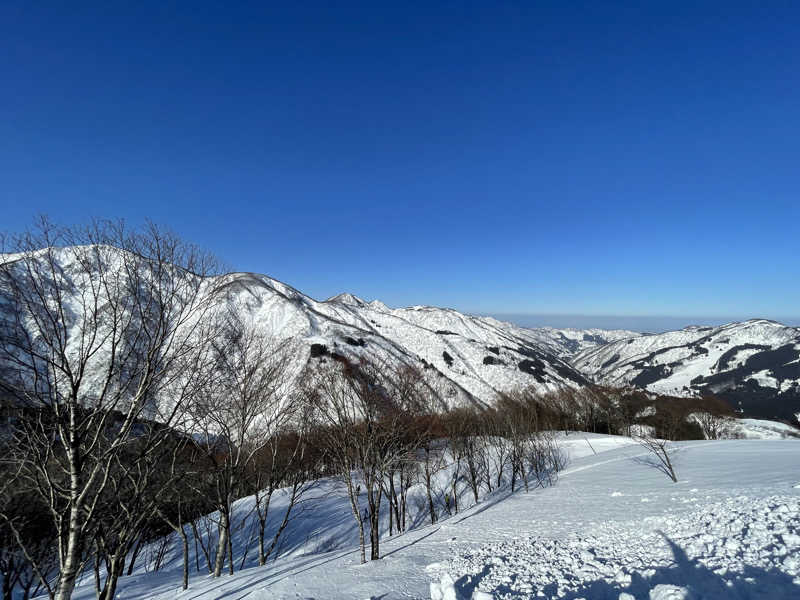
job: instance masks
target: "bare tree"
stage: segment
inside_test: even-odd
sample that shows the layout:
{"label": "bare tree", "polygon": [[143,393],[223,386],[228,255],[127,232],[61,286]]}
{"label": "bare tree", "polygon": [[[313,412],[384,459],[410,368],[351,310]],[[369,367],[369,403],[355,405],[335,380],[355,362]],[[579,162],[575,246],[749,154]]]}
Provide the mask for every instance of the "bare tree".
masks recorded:
{"label": "bare tree", "polygon": [[[566,455],[559,447],[552,432],[542,430],[541,423],[546,419],[541,413],[543,408],[540,403],[540,396],[529,388],[504,393],[498,401],[496,416],[503,438],[498,443],[508,447],[508,458],[511,470],[511,491],[515,490],[517,483],[521,480],[527,493],[532,479],[537,486],[543,487],[553,485],[559,472],[566,464]],[[586,401],[587,397],[579,399],[570,392],[565,395],[576,405],[580,401]]]}
{"label": "bare tree", "polygon": [[[279,428],[268,439],[262,450],[255,455],[250,468],[251,487],[254,491],[254,501],[258,527],[257,549],[258,553],[258,565],[263,566],[278,546],[281,537],[292,517],[292,513],[307,491],[312,488],[317,477],[319,455],[313,451],[308,441],[309,429],[308,416],[296,397],[295,402],[282,416],[287,419],[285,425],[287,429]],[[284,512],[268,546],[266,536],[268,518],[270,514],[271,500],[276,491],[281,487],[288,498]],[[292,430],[288,429],[290,416]]]}
{"label": "bare tree", "polygon": [[438,521],[438,513],[434,496],[437,495],[434,487],[436,475],[446,467],[446,461],[445,452],[447,448],[443,436],[437,436],[438,427],[434,426],[421,440],[420,449],[420,474],[425,487],[429,516],[432,525]]}
{"label": "bare tree", "polygon": [[[199,451],[197,445],[189,441],[184,443],[179,439],[172,446],[169,463],[164,470],[164,476],[159,496],[160,501],[156,503],[155,510],[161,520],[169,526],[179,537],[181,541],[182,559],[182,589],[186,590],[189,586],[189,546],[188,535],[186,531],[187,521],[211,508],[192,494],[192,487],[187,481],[191,478],[195,478],[196,474],[190,470],[196,465]],[[131,563],[131,567],[135,557],[135,553]]]}
{"label": "bare tree", "polygon": [[204,316],[210,305],[206,275],[214,271],[216,263],[207,255],[153,226],[141,231],[128,231],[122,224],[96,222],[86,228],[62,229],[43,220],[35,230],[12,239],[12,254],[0,258],[0,362],[5,373],[3,392],[27,412],[14,431],[17,443],[15,457],[23,467],[23,476],[47,505],[57,536],[59,575],[52,594],[57,600],[69,600],[77,577],[86,563],[101,500],[108,486],[113,463],[137,436],[136,424],[146,417],[170,425],[178,420],[191,389],[193,366],[202,359]]}
{"label": "bare tree", "polygon": [[730,435],[733,411],[725,401],[719,398],[712,396],[708,396],[701,398],[698,402],[698,410],[690,414],[690,418],[694,420],[701,429],[705,439],[713,440],[722,438],[726,435]]}
{"label": "bare tree", "polygon": [[[466,467],[468,473],[470,466],[474,466],[474,456],[471,463],[469,454],[473,447],[469,442],[472,437],[470,433],[472,424],[467,411],[455,409],[443,416],[442,422],[452,462],[452,474],[450,483],[451,487],[450,496],[452,497],[453,511],[458,515],[459,507],[459,496],[458,483],[463,478],[462,468]],[[473,488],[475,495],[475,501],[477,504],[477,488]]]}
{"label": "bare tree", "polygon": [[730,427],[731,419],[729,418],[714,414],[710,412],[697,412],[690,415],[702,430],[704,438],[710,440],[720,439],[729,431]]}
{"label": "bare tree", "polygon": [[534,479],[539,487],[546,487],[554,485],[561,470],[566,467],[568,460],[567,454],[559,446],[552,432],[540,432],[532,433],[528,441],[526,452],[527,474]]}
{"label": "bare tree", "polygon": [[207,494],[217,508],[218,541],[213,572],[214,576],[220,576],[227,558],[231,575],[234,570],[232,551],[232,506],[246,482],[246,470],[256,456],[285,431],[294,416],[293,404],[288,396],[289,370],[289,342],[278,343],[267,337],[235,311],[228,311],[216,326],[217,336],[211,344],[213,376],[192,405],[190,426],[211,467],[207,474],[208,485],[195,488],[198,493]]}
{"label": "bare tree", "polygon": [[[52,525],[47,518],[47,507],[38,497],[30,495],[30,490],[20,485],[21,481],[16,476],[14,469],[20,466],[3,462],[0,466],[0,526],[0,576],[2,580],[2,600],[27,599],[41,592],[49,592],[48,588],[43,585],[42,581],[49,581],[55,571],[56,559],[54,548],[55,534]],[[0,455],[7,456],[4,443],[0,448]]]}
{"label": "bare tree", "polygon": [[[163,521],[175,529],[174,521],[182,522],[187,512],[186,505],[192,505],[192,500],[182,498],[174,492],[186,493],[187,489],[182,483],[191,473],[187,459],[187,451],[192,445],[188,437],[176,431],[167,431],[158,423],[139,422],[137,426],[137,439],[116,457],[109,474],[106,492],[98,507],[97,525],[94,532],[95,558],[95,584],[98,600],[114,600],[119,577],[124,573],[126,560],[129,561],[128,574],[132,572],[138,554],[143,544],[163,536]],[[177,461],[182,459],[181,469],[176,468]],[[177,534],[185,538],[182,528]]]}
{"label": "bare tree", "polygon": [[530,406],[526,402],[525,392],[521,392],[504,394],[499,398],[496,416],[497,432],[503,438],[499,445],[508,450],[508,461],[511,471],[511,491],[515,492],[517,480],[522,480],[527,492],[528,486],[526,463],[528,456],[530,436],[538,429],[538,422],[535,417],[535,410],[530,410]]}
{"label": "bare tree", "polygon": [[[320,366],[311,370],[303,388],[313,408],[316,421],[321,426],[320,433],[328,458],[343,479],[347,489],[353,515],[358,527],[362,563],[366,561],[366,550],[364,520],[368,521],[370,536],[370,560],[380,559],[380,510],[386,476],[409,449],[407,434],[412,428],[414,416],[424,411],[424,396],[415,394],[392,394],[391,378],[396,373],[387,365],[364,361],[352,363],[343,360]],[[359,499],[362,488],[367,502],[366,515],[362,515]]]}
{"label": "bare tree", "polygon": [[451,443],[463,459],[465,466],[465,477],[473,496],[474,503],[478,504],[481,484],[486,466],[486,459],[487,449],[483,441],[477,414],[471,411],[462,411],[455,416],[460,424],[451,434]]}
{"label": "bare tree", "polygon": [[398,533],[406,532],[408,508],[408,491],[417,479],[419,465],[414,452],[416,448],[413,444],[409,444],[407,452],[401,454],[395,462],[388,464],[384,479],[384,495],[388,498],[390,506],[390,530],[389,534],[391,537],[393,524]]}
{"label": "bare tree", "polygon": [[[415,367],[406,365],[395,366],[385,365],[383,382],[388,394],[396,405],[402,407],[411,407],[413,412],[402,431],[398,431],[396,442],[398,446],[396,461],[388,463],[384,488],[390,504],[390,510],[394,509],[394,518],[399,532],[406,531],[407,511],[407,492],[420,475],[424,475],[429,502],[429,510],[434,520],[436,516],[430,485],[432,471],[430,461],[420,461],[418,454],[421,447],[426,459],[431,459],[430,448],[433,430],[439,425],[439,418],[433,414],[435,409],[446,409],[446,399],[456,392],[439,374],[426,373]],[[390,512],[390,535],[393,520]],[[427,464],[427,470],[420,468],[421,464]]]}
{"label": "bare tree", "polygon": [[639,459],[639,462],[655,468],[669,477],[673,483],[677,483],[677,478],[672,461],[671,456],[674,450],[668,440],[658,438],[653,434],[649,434],[638,435],[634,437],[635,441],[650,452],[649,458]]}
{"label": "bare tree", "polygon": [[502,485],[506,471],[510,463],[512,447],[510,441],[506,437],[501,415],[495,409],[487,414],[486,428],[484,434],[484,444],[491,450],[486,452],[487,466],[485,472],[488,490],[492,491],[493,485],[498,488]]}

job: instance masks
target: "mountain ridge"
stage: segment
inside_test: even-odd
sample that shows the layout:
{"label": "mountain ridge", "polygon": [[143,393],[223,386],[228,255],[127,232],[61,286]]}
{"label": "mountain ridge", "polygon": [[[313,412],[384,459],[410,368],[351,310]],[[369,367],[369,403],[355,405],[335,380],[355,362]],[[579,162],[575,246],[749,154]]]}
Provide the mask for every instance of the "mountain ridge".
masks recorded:
{"label": "mountain ridge", "polygon": [[800,329],[767,319],[752,319],[715,327],[691,326],[681,330],[640,336],[632,340],[617,341],[598,348],[589,349],[575,356],[571,364],[596,382],[608,385],[630,385],[658,393],[688,396],[715,394],[727,400],[740,410],[766,417],[790,419],[800,416]]}
{"label": "mountain ridge", "polygon": [[[292,369],[298,374],[315,362],[337,354],[354,360],[369,359],[417,367],[445,393],[447,406],[469,405],[492,406],[499,392],[529,386],[542,393],[556,391],[564,386],[576,388],[592,384],[639,387],[654,393],[682,396],[719,395],[753,415],[789,419],[800,412],[800,330],[769,319],[755,319],[718,326],[691,325],[679,330],[650,334],[624,330],[524,327],[488,316],[471,315],[449,308],[420,305],[392,309],[380,300],[368,301],[345,291],[320,302],[288,284],[264,274],[249,272],[231,272],[204,278],[205,293],[212,294],[216,311],[234,307],[252,326],[271,339],[295,341]],[[53,253],[70,289],[76,294],[82,279],[73,272],[76,246]],[[29,254],[0,255],[0,261],[12,269],[17,261],[35,260],[40,251]],[[187,271],[183,276],[197,277]]]}

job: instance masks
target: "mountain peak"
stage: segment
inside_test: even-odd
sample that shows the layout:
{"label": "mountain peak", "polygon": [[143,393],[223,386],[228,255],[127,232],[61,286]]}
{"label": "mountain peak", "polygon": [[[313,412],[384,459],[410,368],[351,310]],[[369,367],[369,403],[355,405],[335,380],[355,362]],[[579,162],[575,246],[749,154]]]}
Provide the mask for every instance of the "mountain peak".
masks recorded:
{"label": "mountain peak", "polygon": [[358,297],[350,293],[341,293],[337,295],[332,297],[324,301],[327,303],[335,303],[348,305],[352,305],[361,307],[367,305],[365,301]]}

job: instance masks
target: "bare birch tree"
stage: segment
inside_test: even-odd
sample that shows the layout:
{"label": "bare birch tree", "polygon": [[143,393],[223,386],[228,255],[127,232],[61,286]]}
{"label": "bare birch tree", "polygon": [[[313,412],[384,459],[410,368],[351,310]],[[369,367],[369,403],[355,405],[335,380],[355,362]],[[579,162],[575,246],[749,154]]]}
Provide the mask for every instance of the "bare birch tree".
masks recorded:
{"label": "bare birch tree", "polygon": [[214,271],[217,265],[208,255],[153,226],[139,231],[128,231],[121,223],[97,222],[85,228],[59,229],[43,219],[34,230],[11,239],[11,254],[0,255],[0,361],[4,372],[2,392],[27,412],[14,429],[16,450],[14,458],[20,462],[23,477],[44,501],[57,534],[58,576],[50,595],[57,600],[68,600],[87,560],[102,497],[108,486],[112,465],[137,435],[136,426],[142,418],[157,419],[167,426],[179,419],[195,372],[202,355],[204,316],[209,307],[206,276]]}

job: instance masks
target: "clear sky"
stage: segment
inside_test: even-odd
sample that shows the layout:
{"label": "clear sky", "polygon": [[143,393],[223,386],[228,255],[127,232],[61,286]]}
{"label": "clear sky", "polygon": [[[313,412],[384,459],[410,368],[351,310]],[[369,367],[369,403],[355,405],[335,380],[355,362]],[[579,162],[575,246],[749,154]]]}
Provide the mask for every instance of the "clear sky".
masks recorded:
{"label": "clear sky", "polygon": [[82,223],[92,216],[153,220],[210,249],[236,269],[268,273],[319,299],[344,291],[396,305],[434,304],[482,313],[768,317],[783,319],[800,316],[800,3],[792,2],[302,2],[221,2],[57,3],[12,1],[0,3],[0,229],[16,231],[42,212],[63,223]]}

